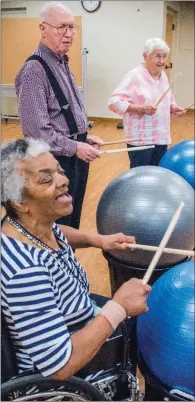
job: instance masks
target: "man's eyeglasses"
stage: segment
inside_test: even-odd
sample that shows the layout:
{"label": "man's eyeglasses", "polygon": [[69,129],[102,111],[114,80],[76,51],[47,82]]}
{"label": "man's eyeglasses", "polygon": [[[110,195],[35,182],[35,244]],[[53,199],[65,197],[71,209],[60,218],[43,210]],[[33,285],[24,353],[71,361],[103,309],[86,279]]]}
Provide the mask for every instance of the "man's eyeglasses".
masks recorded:
{"label": "man's eyeglasses", "polygon": [[160,60],[162,58],[164,60],[166,60],[168,58],[168,54],[160,55],[162,54],[155,54],[151,53],[152,57],[158,60]]}
{"label": "man's eyeglasses", "polygon": [[75,24],[69,25],[62,25],[58,27],[52,25],[46,22],[43,22],[43,23],[56,29],[59,34],[65,34],[69,31],[68,30],[73,34],[74,34],[79,30],[79,26]]}

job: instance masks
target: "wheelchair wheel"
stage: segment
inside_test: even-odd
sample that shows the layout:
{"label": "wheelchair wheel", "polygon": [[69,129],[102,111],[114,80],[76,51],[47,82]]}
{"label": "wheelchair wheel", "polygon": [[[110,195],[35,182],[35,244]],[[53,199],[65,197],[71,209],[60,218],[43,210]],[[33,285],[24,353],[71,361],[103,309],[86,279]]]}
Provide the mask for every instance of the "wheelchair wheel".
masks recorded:
{"label": "wheelchair wheel", "polygon": [[48,401],[76,401],[80,402],[89,401],[105,401],[106,399],[104,395],[94,386],[88,383],[88,382],[77,377],[71,377],[70,379],[63,381],[58,380],[54,380],[47,378],[42,377],[42,376],[38,374],[36,375],[31,375],[19,377],[11,380],[1,385],[1,400],[6,401],[14,400],[15,401],[29,401],[33,402],[44,401],[50,402]]}

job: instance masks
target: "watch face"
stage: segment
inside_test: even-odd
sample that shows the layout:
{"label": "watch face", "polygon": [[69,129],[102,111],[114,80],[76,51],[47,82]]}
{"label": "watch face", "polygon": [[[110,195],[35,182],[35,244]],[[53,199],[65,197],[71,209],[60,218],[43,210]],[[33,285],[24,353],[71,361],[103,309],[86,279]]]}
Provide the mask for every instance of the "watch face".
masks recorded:
{"label": "watch face", "polygon": [[100,6],[101,5],[101,1],[97,1],[93,0],[91,1],[81,1],[82,5],[85,10],[89,12],[93,12],[97,10]]}

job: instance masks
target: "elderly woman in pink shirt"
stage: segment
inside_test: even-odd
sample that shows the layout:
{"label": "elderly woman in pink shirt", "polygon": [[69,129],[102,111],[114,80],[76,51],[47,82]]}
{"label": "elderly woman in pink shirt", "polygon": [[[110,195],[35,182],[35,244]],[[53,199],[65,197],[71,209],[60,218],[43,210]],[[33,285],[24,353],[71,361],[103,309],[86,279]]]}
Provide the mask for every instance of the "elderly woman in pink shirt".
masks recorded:
{"label": "elderly woman in pink shirt", "polygon": [[156,108],[155,105],[168,88],[169,84],[168,79],[164,71],[170,49],[164,41],[158,38],[153,38],[146,41],[143,54],[144,59],[144,63],[140,63],[137,67],[129,71],[117,87],[109,100],[109,109],[114,112],[123,116],[124,131],[127,138],[136,138],[135,142],[126,145],[132,147],[143,145],[155,145],[155,148],[129,153],[130,163],[131,168],[133,167],[147,165],[157,165],[171,142],[170,129],[170,113],[181,117],[185,113],[185,109],[177,106],[171,90],[166,95]]}

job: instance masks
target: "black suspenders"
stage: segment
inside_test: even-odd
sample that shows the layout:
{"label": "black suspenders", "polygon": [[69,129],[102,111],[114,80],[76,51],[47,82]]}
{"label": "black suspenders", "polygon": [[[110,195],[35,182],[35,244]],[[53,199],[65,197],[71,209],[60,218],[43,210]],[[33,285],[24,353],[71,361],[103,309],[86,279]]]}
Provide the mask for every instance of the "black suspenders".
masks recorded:
{"label": "black suspenders", "polygon": [[75,120],[74,116],[72,112],[69,104],[56,78],[48,65],[43,58],[38,55],[32,55],[25,61],[27,62],[31,60],[37,60],[40,62],[44,69],[46,73],[52,88],[58,101],[59,105],[64,116],[70,132],[70,135],[73,136],[74,134],[78,134],[78,127]]}

